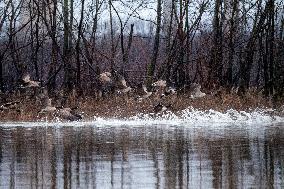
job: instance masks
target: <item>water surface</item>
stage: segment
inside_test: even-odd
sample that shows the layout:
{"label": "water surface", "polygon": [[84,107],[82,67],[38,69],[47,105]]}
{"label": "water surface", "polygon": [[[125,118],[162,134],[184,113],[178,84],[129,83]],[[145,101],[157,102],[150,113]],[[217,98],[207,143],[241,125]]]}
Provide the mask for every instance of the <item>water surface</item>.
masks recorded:
{"label": "water surface", "polygon": [[90,124],[73,127],[70,123],[66,126],[54,124],[54,126],[37,126],[35,122],[32,126],[27,125],[23,126],[11,124],[7,126],[0,124],[0,188],[67,188],[80,188],[84,189],[91,188],[132,188],[136,189],[147,188],[166,188],[170,189],[181,188],[284,188],[284,123],[269,125],[229,125],[223,126],[181,125],[142,125],[100,126]]}

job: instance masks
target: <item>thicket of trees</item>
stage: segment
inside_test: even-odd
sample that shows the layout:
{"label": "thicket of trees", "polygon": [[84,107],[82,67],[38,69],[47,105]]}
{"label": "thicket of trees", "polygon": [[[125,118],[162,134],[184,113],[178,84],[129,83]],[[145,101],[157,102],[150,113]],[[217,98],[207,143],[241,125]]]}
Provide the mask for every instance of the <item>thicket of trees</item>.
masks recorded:
{"label": "thicket of trees", "polygon": [[[96,79],[98,74],[104,71],[116,70],[126,77],[131,86],[143,81],[149,83],[156,79],[164,79],[177,87],[182,87],[193,82],[198,82],[209,89],[240,87],[240,92],[244,92],[251,86],[263,89],[265,95],[279,97],[284,94],[284,2],[280,0],[217,0],[213,1],[207,0],[177,0],[173,1],[167,0],[148,1],[142,0],[125,1],[120,0],[1,0],[0,8],[0,90],[5,91],[14,90],[17,81],[26,73],[30,73],[33,79],[41,81],[43,86],[47,87],[50,92],[62,87],[70,92],[74,88],[90,94],[96,87]],[[150,18],[141,16],[141,9],[155,14]]]}

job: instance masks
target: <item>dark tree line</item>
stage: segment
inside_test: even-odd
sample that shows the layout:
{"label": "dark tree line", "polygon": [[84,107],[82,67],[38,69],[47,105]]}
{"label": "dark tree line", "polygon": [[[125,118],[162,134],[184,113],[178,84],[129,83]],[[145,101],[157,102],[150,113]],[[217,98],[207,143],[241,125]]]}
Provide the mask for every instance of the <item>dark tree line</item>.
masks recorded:
{"label": "dark tree line", "polygon": [[[258,87],[267,96],[282,97],[284,90],[284,2],[280,0],[256,0],[252,1],[238,0],[217,0],[213,2],[208,0],[199,1],[179,0],[172,1],[168,0],[152,2],[137,0],[132,2],[120,0],[84,0],[80,1],[68,0],[2,0],[0,6],[0,85],[1,91],[10,91],[15,89],[17,80],[27,73],[31,74],[33,79],[41,81],[43,86],[46,86],[51,93],[60,88],[68,93],[73,89],[86,93],[91,93],[96,87],[96,81],[97,75],[104,71],[119,71],[132,86],[140,82],[147,82],[149,86],[154,80],[163,79],[179,88],[197,81],[210,90],[223,87],[229,90],[234,87],[239,87],[239,92],[244,93],[251,87]],[[154,14],[150,18],[141,16],[142,9]]]}

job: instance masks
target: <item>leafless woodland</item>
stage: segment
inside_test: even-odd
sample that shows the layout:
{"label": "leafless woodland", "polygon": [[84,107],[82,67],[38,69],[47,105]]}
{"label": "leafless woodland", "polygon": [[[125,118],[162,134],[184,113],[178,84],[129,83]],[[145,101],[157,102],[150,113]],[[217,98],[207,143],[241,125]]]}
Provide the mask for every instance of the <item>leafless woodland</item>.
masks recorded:
{"label": "leafless woodland", "polygon": [[149,84],[159,79],[165,80],[171,85],[177,88],[182,88],[193,83],[199,83],[207,90],[239,88],[240,94],[245,92],[251,87],[258,88],[264,95],[279,98],[283,97],[284,83],[284,2],[280,0],[196,0],[192,1],[186,0],[165,1],[134,0],[130,1],[118,0],[15,0],[0,0],[0,88],[2,92],[10,92],[17,89],[19,80],[29,73],[32,80],[37,81],[51,93],[60,89],[68,93],[76,89],[80,95],[92,95],[98,86],[98,75],[104,72],[115,72],[120,73],[132,88],[140,83]]}

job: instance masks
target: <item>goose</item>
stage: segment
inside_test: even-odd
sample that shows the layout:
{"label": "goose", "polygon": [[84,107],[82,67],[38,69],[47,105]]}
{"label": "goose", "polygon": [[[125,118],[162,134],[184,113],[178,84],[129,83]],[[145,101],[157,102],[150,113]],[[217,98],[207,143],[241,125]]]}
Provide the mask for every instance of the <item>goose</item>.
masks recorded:
{"label": "goose", "polygon": [[284,105],[283,105],[279,108],[280,110],[280,111],[284,113]]}
{"label": "goose", "polygon": [[169,107],[170,109],[171,105],[168,105],[166,106],[159,102],[158,104],[154,106],[154,111],[156,114],[161,113],[167,110],[168,110]]}
{"label": "goose", "polygon": [[29,73],[28,75],[27,73],[22,79],[24,87],[30,88],[33,87],[40,87],[40,82],[31,80],[30,77]]}
{"label": "goose", "polygon": [[120,90],[119,91],[125,94],[125,93],[129,93],[132,89],[132,88],[128,86],[129,87],[124,88]]}
{"label": "goose", "polygon": [[175,88],[171,87],[169,87],[169,89],[168,87],[162,95],[165,96],[173,95],[177,94],[177,92]]}
{"label": "goose", "polygon": [[159,80],[155,82],[152,85],[154,93],[154,98],[155,100],[159,100],[162,95],[162,93],[163,95],[167,86],[167,82],[164,80]]}
{"label": "goose", "polygon": [[150,97],[153,93],[153,92],[147,90],[147,89],[146,85],[142,84],[139,84],[137,90],[138,95],[137,100],[139,101],[143,101],[141,100],[146,99]]}
{"label": "goose", "polygon": [[9,102],[4,104],[0,106],[0,111],[8,110],[12,109],[16,109],[18,104],[21,102],[19,101],[15,101],[13,102]]}
{"label": "goose", "polygon": [[66,120],[71,121],[77,121],[82,119],[83,117],[79,114],[75,112],[76,111],[74,110],[78,108],[73,108],[74,109],[61,107],[58,109],[57,116],[59,117]]}
{"label": "goose", "polygon": [[112,74],[109,72],[104,72],[100,74],[99,73],[98,80],[98,87],[99,85],[97,93],[96,97],[97,96],[99,98],[104,97],[106,93],[111,93],[109,92],[113,91],[113,83]]}
{"label": "goose", "polygon": [[117,87],[122,88],[127,88],[128,87],[126,82],[125,78],[124,78],[121,76],[118,78]]}
{"label": "goose", "polygon": [[280,116],[283,117],[284,117],[284,105],[280,106],[282,107],[279,107],[278,111]]}
{"label": "goose", "polygon": [[113,75],[109,72],[104,72],[100,74],[99,77],[99,81],[103,83],[101,84],[106,84],[112,82],[111,76]]}
{"label": "goose", "polygon": [[116,84],[116,86],[114,87],[118,88],[118,92],[120,93],[124,93],[125,94],[131,91],[132,89],[131,87],[127,85],[125,78],[122,76],[118,76]]}
{"label": "goose", "polygon": [[151,85],[154,87],[158,87],[165,88],[167,86],[167,82],[164,80],[159,80],[155,82]]}
{"label": "goose", "polygon": [[168,90],[167,88],[163,94],[161,94],[159,101],[160,102],[165,106],[167,107],[171,106],[176,102],[177,98],[177,93],[175,89],[171,87],[168,88]]}
{"label": "goose", "polygon": [[144,94],[142,97],[144,99],[149,97],[154,93],[149,91],[148,91],[146,86],[144,85],[142,85],[142,87]]}
{"label": "goose", "polygon": [[201,92],[200,88],[201,90],[201,85],[199,84],[193,83],[191,89],[192,87],[192,90],[190,98],[194,99],[196,98],[200,98],[206,96],[206,94],[202,92]]}
{"label": "goose", "polygon": [[45,99],[44,105],[45,103],[45,107],[42,109],[41,110],[39,113],[39,114],[50,113],[54,113],[57,109],[57,108],[52,106],[51,99],[47,97]]}

